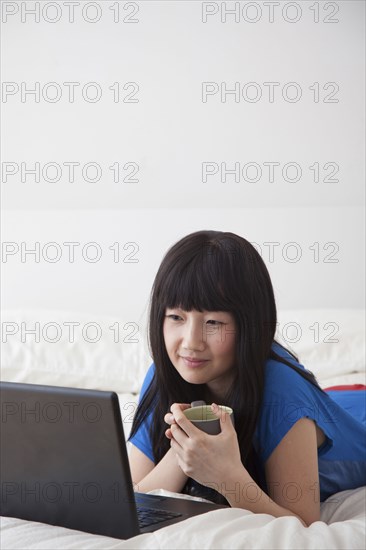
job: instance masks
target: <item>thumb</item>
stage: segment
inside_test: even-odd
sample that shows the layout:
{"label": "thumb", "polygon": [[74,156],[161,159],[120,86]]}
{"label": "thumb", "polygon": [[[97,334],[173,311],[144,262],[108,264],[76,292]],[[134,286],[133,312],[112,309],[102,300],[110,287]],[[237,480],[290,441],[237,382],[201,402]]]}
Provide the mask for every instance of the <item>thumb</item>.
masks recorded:
{"label": "thumb", "polygon": [[230,418],[230,414],[216,404],[212,402],[211,408],[213,413],[220,419],[220,423],[221,431],[225,431],[228,430],[233,429],[233,425]]}

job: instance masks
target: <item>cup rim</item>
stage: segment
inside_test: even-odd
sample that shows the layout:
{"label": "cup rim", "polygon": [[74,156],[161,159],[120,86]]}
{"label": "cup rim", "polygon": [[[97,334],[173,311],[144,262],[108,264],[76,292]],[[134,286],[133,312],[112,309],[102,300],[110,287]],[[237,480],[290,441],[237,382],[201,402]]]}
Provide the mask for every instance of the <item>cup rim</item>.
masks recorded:
{"label": "cup rim", "polygon": [[[211,409],[211,405],[200,405],[186,409],[182,412],[186,415],[186,411],[198,409],[202,409],[204,407],[209,407],[212,414],[214,414]],[[209,419],[191,419],[187,417],[191,422],[211,422],[216,420],[220,420],[217,417]],[[230,407],[223,405],[218,405],[219,409],[223,409],[231,415],[232,413],[233,415],[233,409]]]}

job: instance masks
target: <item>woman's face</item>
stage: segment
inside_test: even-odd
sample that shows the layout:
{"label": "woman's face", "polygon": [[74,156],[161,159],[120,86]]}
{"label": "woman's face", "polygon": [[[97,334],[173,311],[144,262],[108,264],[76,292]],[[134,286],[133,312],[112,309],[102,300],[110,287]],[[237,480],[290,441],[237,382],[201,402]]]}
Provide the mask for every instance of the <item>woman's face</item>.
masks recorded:
{"label": "woman's face", "polygon": [[189,312],[177,308],[173,309],[167,309],[163,326],[163,332],[167,353],[172,363],[183,379],[192,384],[207,384],[213,394],[218,397],[224,396],[230,385],[234,374],[233,368],[235,360],[235,321],[233,315],[228,312],[201,312],[193,310]]}

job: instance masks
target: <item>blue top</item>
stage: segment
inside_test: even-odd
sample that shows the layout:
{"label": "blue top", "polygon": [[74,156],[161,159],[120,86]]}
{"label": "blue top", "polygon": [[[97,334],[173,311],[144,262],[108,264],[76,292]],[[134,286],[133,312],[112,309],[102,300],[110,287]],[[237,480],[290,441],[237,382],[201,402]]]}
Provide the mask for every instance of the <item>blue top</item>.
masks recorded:
{"label": "blue top", "polygon": [[[253,439],[253,444],[261,462],[261,468],[263,472],[264,464],[273,451],[296,421],[304,417],[313,419],[324,432],[326,439],[318,449],[318,458],[320,493],[320,500],[323,501],[331,495],[340,491],[366,485],[366,390],[334,390],[323,393],[287,365],[273,359],[268,359],[265,366],[265,378],[264,395],[256,428]],[[148,431],[152,416],[151,412],[138,431],[130,440],[137,447],[154,462],[151,442]],[[271,348],[278,354],[305,371],[304,366],[299,363],[285,350],[274,342]],[[146,391],[153,377],[155,366],[153,363],[147,373],[141,390],[140,399]]]}

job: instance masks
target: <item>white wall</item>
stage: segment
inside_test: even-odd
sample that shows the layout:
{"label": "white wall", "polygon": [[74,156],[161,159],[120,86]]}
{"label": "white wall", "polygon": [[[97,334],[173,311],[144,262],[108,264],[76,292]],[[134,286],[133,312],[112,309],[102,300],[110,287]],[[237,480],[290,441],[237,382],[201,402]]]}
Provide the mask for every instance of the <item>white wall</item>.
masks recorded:
{"label": "white wall", "polygon": [[[236,232],[259,246],[273,281],[278,307],[282,309],[336,307],[362,308],[364,303],[364,268],[361,261],[365,245],[363,233],[363,210],[356,208],[251,209],[168,209],[106,210],[10,211],[4,217],[3,239],[11,253],[3,265],[4,287],[3,307],[59,309],[118,315],[127,321],[139,322],[145,310],[154,276],[164,253],[171,244],[189,232],[209,228]],[[65,242],[81,243],[75,247],[74,263],[70,261],[70,247]],[[120,259],[117,263],[114,250],[108,248],[119,242]],[[87,245],[93,242],[99,246],[100,260],[95,262],[97,247]],[[39,255],[26,253],[26,249],[36,249],[38,245]],[[124,244],[132,242],[137,244],[123,250]],[[57,246],[46,246],[53,241]]]}
{"label": "white wall", "polygon": [[[3,307],[60,309],[121,315],[124,319],[139,322],[144,312],[154,275],[165,250],[183,235],[200,228],[234,231],[259,244],[271,275],[279,308],[319,307],[364,308],[364,31],[364,2],[282,2],[275,7],[273,23],[269,22],[269,6],[262,2],[239,2],[240,22],[229,16],[226,23],[221,22],[221,2],[211,2],[207,9],[220,10],[202,22],[203,2],[120,2],[120,23],[113,23],[113,1],[96,2],[83,14],[92,19],[99,9],[101,19],[93,24],[83,19],[81,9],[87,2],[75,8],[75,23],[70,23],[66,3],[40,3],[40,21],[25,11],[35,7],[35,2],[2,2],[3,124],[2,168],[3,174],[3,240],[20,251],[3,259]],[[224,182],[220,171],[202,182],[203,163],[231,168],[256,163],[263,173],[256,183],[230,174]],[[103,257],[96,264],[85,261],[77,250],[74,264],[67,260],[67,241],[86,243],[94,241],[100,245]],[[20,250],[39,241],[41,247],[54,240],[62,250],[62,257],[55,263],[27,255],[23,263]],[[224,103],[219,92],[202,100],[202,82],[213,82],[228,89],[254,82],[244,96],[227,95]],[[137,263],[113,263],[111,244],[134,242],[138,245]],[[119,81],[124,98],[134,87],[123,88],[124,83],[135,82],[139,87],[136,103],[114,102],[110,86]],[[110,166],[119,162],[123,178],[130,170],[129,162],[137,164],[136,182],[114,182]],[[103,95],[98,102],[87,102],[79,91],[89,82],[96,82]],[[102,173],[96,182],[85,181],[95,176],[92,167],[84,179],[80,167],[94,162]],[[77,82],[74,103],[69,102],[66,82]],[[39,102],[22,92],[39,85]],[[40,164],[40,181],[23,171]],[[65,163],[78,162],[72,183]],[[46,85],[54,81],[62,94],[59,101],[50,102],[57,88]],[[289,163],[297,163],[298,181],[293,166],[283,177],[282,168]],[[263,93],[260,101],[250,102],[255,87]],[[293,241],[302,257],[291,263],[296,247],[285,248]],[[279,163],[270,182],[268,163]],[[269,255],[269,242],[277,244],[273,262]],[[273,102],[269,100],[269,82],[275,82]],[[314,181],[315,162],[320,164],[319,182]],[[298,101],[290,102],[296,87],[302,94]],[[136,23],[122,22],[134,10]],[[319,83],[319,101],[314,100],[314,83]],[[60,167],[59,182],[46,181],[56,177],[55,165]],[[319,23],[314,22],[314,6],[319,6]],[[45,21],[59,14],[60,21],[52,23]],[[253,166],[247,174],[252,181],[255,177]],[[132,248],[120,251],[125,258]],[[41,170],[51,162],[48,173]],[[237,4],[226,2],[227,9]]]}

